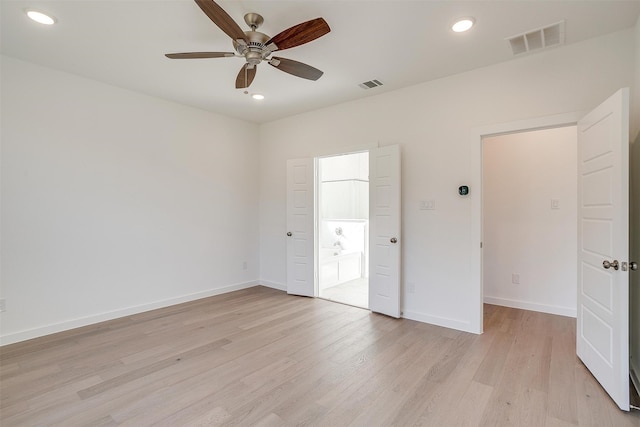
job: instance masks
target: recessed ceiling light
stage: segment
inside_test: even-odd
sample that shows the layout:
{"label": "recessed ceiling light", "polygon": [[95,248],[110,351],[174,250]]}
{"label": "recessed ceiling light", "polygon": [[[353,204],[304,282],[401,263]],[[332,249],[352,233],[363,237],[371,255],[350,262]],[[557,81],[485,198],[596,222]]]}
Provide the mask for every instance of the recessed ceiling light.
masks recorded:
{"label": "recessed ceiling light", "polygon": [[451,27],[454,32],[463,32],[467,31],[471,28],[472,28],[475,23],[475,19],[472,17],[465,17],[457,20],[456,21]]}
{"label": "recessed ceiling light", "polygon": [[52,25],[56,22],[55,18],[49,15],[33,10],[26,10],[26,13],[29,18],[36,22],[46,25]]}
{"label": "recessed ceiling light", "polygon": [[254,94],[252,94],[252,98],[256,100],[263,100],[265,98],[264,95],[256,93]]}

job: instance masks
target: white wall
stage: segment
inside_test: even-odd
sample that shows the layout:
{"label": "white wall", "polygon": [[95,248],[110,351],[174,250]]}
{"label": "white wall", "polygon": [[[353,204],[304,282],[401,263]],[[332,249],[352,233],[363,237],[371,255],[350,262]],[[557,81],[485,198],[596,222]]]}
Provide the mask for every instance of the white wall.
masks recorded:
{"label": "white wall", "polygon": [[369,152],[364,152],[345,155],[319,158],[319,181],[320,216],[325,219],[368,219],[369,205],[369,188],[368,184],[369,176]]}
{"label": "white wall", "polygon": [[2,204],[1,219],[2,247],[1,295],[8,307],[1,317],[2,344],[102,320],[256,284],[258,277],[258,126],[171,103],[2,56]]}
{"label": "white wall", "polygon": [[[631,95],[632,99],[632,106],[630,124],[632,144],[630,148],[630,240],[630,260],[640,263],[640,16],[635,26],[635,69],[636,83]],[[640,270],[630,273],[630,350],[631,356],[630,367],[635,373],[638,380],[636,386],[640,391]]]}
{"label": "white wall", "polygon": [[[629,260],[634,261],[640,264],[640,135],[639,133],[630,148],[630,253]],[[630,351],[631,355],[630,366],[639,380],[640,380],[640,269],[635,271],[630,271],[629,281],[630,297]],[[638,382],[637,386],[640,392],[640,381]]]}
{"label": "white wall", "polygon": [[[483,268],[484,302],[570,316],[576,316],[577,274],[577,142],[576,126],[504,135],[484,138],[483,145]],[[551,199],[559,200],[558,209],[552,209]],[[519,275],[519,284],[513,284],[513,274]]]}
{"label": "white wall", "polygon": [[368,181],[369,177],[369,152],[361,152],[344,155],[324,157],[319,160],[320,165],[320,182],[356,179],[361,180]]}
{"label": "white wall", "polygon": [[640,18],[639,16],[635,26],[635,51],[634,55],[635,61],[635,78],[634,85],[631,91],[631,106],[630,129],[630,140],[635,142],[640,134]]}
{"label": "white wall", "polygon": [[[403,257],[402,274],[405,290],[414,284],[415,294],[404,293],[402,305],[405,317],[461,329],[477,331],[480,314],[479,293],[474,284],[476,279],[470,268],[472,253],[478,243],[471,236],[471,203],[476,189],[472,184],[470,197],[462,198],[457,195],[457,186],[471,183],[471,173],[481,160],[471,156],[470,136],[474,127],[567,112],[585,111],[597,105],[621,87],[632,86],[634,81],[634,31],[627,30],[496,65],[262,125],[260,131],[260,237],[261,277],[263,283],[283,287],[286,280],[285,253],[285,159],[337,153],[372,144],[400,144],[402,152],[403,225],[402,248]],[[418,210],[419,200],[436,200],[436,210]]]}

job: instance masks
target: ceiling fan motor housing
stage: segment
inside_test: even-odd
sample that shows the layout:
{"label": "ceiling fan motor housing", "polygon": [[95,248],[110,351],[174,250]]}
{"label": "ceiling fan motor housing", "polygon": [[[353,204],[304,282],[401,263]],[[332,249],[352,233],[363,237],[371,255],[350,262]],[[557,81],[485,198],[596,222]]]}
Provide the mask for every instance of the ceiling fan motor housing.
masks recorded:
{"label": "ceiling fan motor housing", "polygon": [[270,51],[266,49],[265,43],[271,38],[265,34],[255,31],[246,31],[245,34],[247,41],[246,45],[235,40],[233,42],[234,48],[240,55],[244,56],[249,64],[257,65],[271,53]]}

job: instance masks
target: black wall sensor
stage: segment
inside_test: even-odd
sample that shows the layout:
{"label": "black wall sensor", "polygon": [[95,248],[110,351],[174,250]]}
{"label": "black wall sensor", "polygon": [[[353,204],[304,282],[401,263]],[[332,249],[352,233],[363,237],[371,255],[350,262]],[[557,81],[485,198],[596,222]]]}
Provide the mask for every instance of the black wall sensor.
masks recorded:
{"label": "black wall sensor", "polygon": [[468,195],[469,194],[469,190],[468,186],[460,186],[458,189],[459,195],[464,196]]}

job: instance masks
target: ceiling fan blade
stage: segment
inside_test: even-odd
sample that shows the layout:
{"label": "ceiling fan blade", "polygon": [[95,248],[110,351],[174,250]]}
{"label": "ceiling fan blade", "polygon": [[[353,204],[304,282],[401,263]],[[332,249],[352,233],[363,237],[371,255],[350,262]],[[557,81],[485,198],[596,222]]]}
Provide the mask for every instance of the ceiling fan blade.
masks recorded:
{"label": "ceiling fan blade", "polygon": [[298,77],[310,80],[318,80],[323,75],[322,71],[303,63],[285,58],[273,57],[268,63],[280,70]]}
{"label": "ceiling fan blade", "polygon": [[281,32],[269,40],[266,45],[273,43],[277,47],[272,50],[283,50],[304,44],[314,40],[330,32],[330,28],[326,21],[322,18],[317,18],[294,26]]}
{"label": "ceiling fan blade", "polygon": [[165,54],[166,57],[172,59],[192,59],[211,58],[232,57],[236,56],[231,52],[190,52],[186,53],[177,53]]}
{"label": "ceiling fan blade", "polygon": [[250,64],[246,63],[241,69],[236,79],[236,89],[244,88],[248,88],[251,84],[256,74],[257,68],[258,67],[254,65],[253,67],[249,68]]}
{"label": "ceiling fan blade", "polygon": [[243,30],[241,28],[219,5],[212,0],[194,0],[198,5],[209,18],[225,33],[234,40],[242,39],[246,41],[246,37]]}

